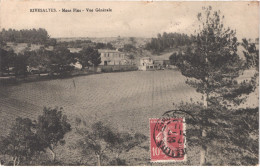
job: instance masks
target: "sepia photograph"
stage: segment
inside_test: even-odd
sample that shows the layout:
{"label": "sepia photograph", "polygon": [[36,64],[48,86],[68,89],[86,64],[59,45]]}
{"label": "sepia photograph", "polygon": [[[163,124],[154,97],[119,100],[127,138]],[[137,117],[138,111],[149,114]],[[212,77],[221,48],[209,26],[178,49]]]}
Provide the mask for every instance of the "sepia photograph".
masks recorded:
{"label": "sepia photograph", "polygon": [[48,0],[0,0],[0,166],[255,166],[259,165],[259,1],[118,1]]}

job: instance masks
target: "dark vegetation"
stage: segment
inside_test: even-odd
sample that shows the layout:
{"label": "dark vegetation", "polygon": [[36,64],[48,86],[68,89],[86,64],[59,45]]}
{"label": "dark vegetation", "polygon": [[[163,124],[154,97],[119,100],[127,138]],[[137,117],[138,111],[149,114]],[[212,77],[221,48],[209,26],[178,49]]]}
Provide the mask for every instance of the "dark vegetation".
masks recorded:
{"label": "dark vegetation", "polygon": [[[182,111],[190,112],[191,116],[196,119],[193,125],[193,130],[188,130],[187,137],[192,138],[191,131],[199,132],[195,136],[196,138],[189,141],[192,145],[201,146],[200,158],[200,165],[258,165],[258,145],[259,137],[258,133],[259,117],[258,108],[249,109],[249,107],[245,109],[241,109],[239,105],[245,102],[247,97],[250,93],[254,92],[258,84],[258,67],[259,55],[254,44],[248,44],[247,40],[243,40],[243,45],[245,49],[244,53],[246,60],[241,59],[237,53],[237,48],[238,44],[235,31],[228,28],[224,28],[223,23],[224,16],[220,15],[220,11],[213,11],[211,7],[203,8],[204,13],[198,13],[198,20],[203,25],[196,36],[194,48],[188,47],[184,52],[176,53],[171,56],[172,63],[177,66],[183,75],[187,77],[187,84],[195,88],[199,93],[203,94],[204,103],[200,104],[191,101],[191,103],[177,105],[176,109]],[[237,79],[242,73],[242,72],[250,68],[255,70],[255,74],[249,79],[238,83]],[[211,156],[218,156],[218,159],[212,159]]]}
{"label": "dark vegetation", "polygon": [[185,35],[187,34],[173,33],[168,33],[164,32],[161,36],[160,32],[157,36],[157,38],[152,38],[150,43],[147,43],[145,47],[148,50],[152,51],[152,52],[157,54],[162,52],[168,49],[173,48],[177,48],[181,46],[185,46],[192,45],[193,42],[195,37],[191,35],[192,36]]}
{"label": "dark vegetation", "polygon": [[[100,54],[97,49],[106,49],[113,50],[115,49],[111,43],[96,43],[89,40],[80,40],[64,42],[58,42],[50,37],[45,29],[41,28],[37,30],[36,29],[28,30],[15,30],[11,29],[7,30],[3,29],[0,33],[0,76],[7,76],[26,77],[31,74],[37,74],[48,73],[52,77],[56,76],[58,77],[62,77],[70,75],[75,69],[73,65],[78,61],[82,66],[82,71],[87,67],[93,67],[93,71],[101,62]],[[28,43],[27,47],[23,51],[19,53],[15,53],[12,47],[7,46],[7,42],[13,42],[14,44],[21,43]],[[81,52],[70,52],[69,48],[82,48]],[[31,44],[41,45],[39,49],[35,50],[31,50]],[[131,55],[130,59],[132,60],[135,58]],[[48,49],[51,45],[54,49]]]}
{"label": "dark vegetation", "polygon": [[119,51],[124,52],[133,52],[137,49],[136,48],[134,45],[130,44],[125,44],[124,47],[119,49]]}
{"label": "dark vegetation", "polygon": [[[4,137],[0,137],[0,155],[6,156],[5,165],[11,165],[15,166],[20,165],[63,165],[62,161],[56,159],[56,154],[55,150],[58,145],[63,145],[66,143],[64,139],[65,134],[71,131],[72,129],[66,115],[63,114],[63,108],[48,108],[44,107],[43,114],[39,116],[37,122],[36,120],[32,121],[31,119],[18,117],[12,127],[8,135]],[[96,161],[94,161],[95,165],[127,165],[126,160],[119,158],[121,154],[137,147],[149,149],[141,144],[148,139],[146,136],[142,134],[136,133],[132,135],[128,133],[122,133],[114,130],[101,122],[97,122],[88,127],[86,122],[81,120],[80,118],[76,118],[76,132],[81,138],[74,144],[70,144],[70,146],[78,149],[85,161],[86,160],[90,160],[94,157]],[[43,153],[52,155],[50,160],[45,160],[41,158]],[[80,162],[79,165],[86,165],[88,162]],[[107,157],[112,156],[114,157]]]}
{"label": "dark vegetation", "polygon": [[[5,47],[0,48],[0,57],[1,61],[0,67],[2,74],[6,76],[13,75],[22,77],[26,77],[28,74],[41,73],[48,73],[53,76],[55,74],[61,76],[70,73],[74,68],[73,64],[77,62],[84,63],[83,68],[88,65],[97,66],[101,61],[100,54],[97,49],[90,48],[89,46],[86,50],[85,48],[79,53],[72,53],[65,45],[58,45],[54,46],[53,50],[48,50],[42,46],[40,49],[32,51],[27,48],[22,53],[16,54],[13,50],[9,49],[5,49]],[[88,52],[85,51],[88,50]]]}
{"label": "dark vegetation", "polygon": [[105,43],[97,42],[99,43],[93,42],[90,40],[76,40],[74,41],[67,41],[59,42],[56,44],[66,46],[68,48],[86,48],[90,47],[96,49],[108,49],[113,50],[115,49],[113,45],[110,43]]}
{"label": "dark vegetation", "polygon": [[119,132],[115,130],[101,122],[97,122],[93,124],[89,129],[85,121],[79,118],[76,118],[77,125],[76,129],[76,133],[80,135],[80,139],[72,146],[79,149],[83,157],[89,158],[96,158],[95,162],[97,166],[104,165],[126,165],[126,160],[120,158],[120,154],[128,152],[133,148],[138,147],[147,149],[147,147],[142,146],[142,143],[148,139],[145,135],[137,133],[133,135],[129,133],[125,132]]}
{"label": "dark vegetation", "polygon": [[34,44],[39,44],[50,45],[52,46],[56,44],[56,40],[50,37],[45,29],[39,28],[39,29],[21,30],[8,29],[8,30],[3,29],[0,33],[0,39],[5,42],[23,43]]}
{"label": "dark vegetation", "polygon": [[43,114],[39,116],[37,121],[33,121],[28,118],[17,118],[14,124],[9,133],[6,137],[1,137],[0,146],[0,152],[2,155],[6,155],[12,158],[11,162],[7,163],[15,166],[18,165],[35,165],[37,161],[37,156],[42,152],[46,152],[47,149],[49,149],[53,155],[52,162],[56,161],[55,160],[55,155],[54,148],[59,144],[63,145],[65,142],[63,139],[65,134],[71,130],[71,127],[67,120],[67,116],[62,114],[62,108],[58,109],[59,108],[50,109],[52,108],[44,108]]}

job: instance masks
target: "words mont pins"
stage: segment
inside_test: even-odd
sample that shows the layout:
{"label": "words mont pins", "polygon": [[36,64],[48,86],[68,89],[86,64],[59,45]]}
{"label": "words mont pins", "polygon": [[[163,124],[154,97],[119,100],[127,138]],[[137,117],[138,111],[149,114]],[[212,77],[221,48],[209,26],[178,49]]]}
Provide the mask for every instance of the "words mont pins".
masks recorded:
{"label": "words mont pins", "polygon": [[150,148],[151,162],[169,162],[186,161],[186,148],[185,141],[186,137],[185,126],[185,119],[183,118],[166,118],[156,119],[152,118],[154,119],[150,119]]}

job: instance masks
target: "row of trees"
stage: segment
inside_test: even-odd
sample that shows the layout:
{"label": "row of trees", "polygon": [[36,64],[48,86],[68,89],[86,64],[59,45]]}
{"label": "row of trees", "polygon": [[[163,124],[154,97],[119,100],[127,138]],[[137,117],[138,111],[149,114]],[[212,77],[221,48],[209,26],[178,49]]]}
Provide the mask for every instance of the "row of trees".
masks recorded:
{"label": "row of trees", "polygon": [[[40,159],[41,154],[50,151],[52,155],[52,159],[51,160],[52,164],[57,164],[56,159],[56,154],[55,150],[59,145],[64,146],[65,142],[64,136],[73,129],[68,121],[67,116],[63,114],[63,108],[43,108],[43,114],[39,116],[37,122],[36,120],[32,121],[31,119],[18,117],[11,129],[8,135],[4,137],[0,137],[0,154],[10,156],[12,159],[12,163],[14,166],[19,165],[37,165],[41,164]],[[77,149],[84,158],[96,158],[96,165],[100,166],[105,158],[108,159],[106,153],[109,152],[113,157],[109,159],[108,165],[126,165],[126,161],[120,158],[121,154],[129,151],[135,147],[140,147],[148,150],[148,148],[141,145],[147,138],[145,135],[137,133],[133,135],[126,133],[118,132],[105,125],[101,122],[97,122],[88,127],[86,122],[80,118],[76,118],[76,134],[80,137],[74,144],[70,144],[69,146]],[[85,165],[82,162],[78,164]]]}
{"label": "row of trees", "polygon": [[57,44],[65,46],[69,48],[83,48],[92,47],[96,49],[115,49],[111,43],[102,43],[98,42],[98,43],[93,42],[90,40],[81,40],[69,41],[57,42],[57,40],[53,38],[51,38],[46,30],[42,28],[38,28],[40,29],[31,29],[27,30],[27,29],[22,30],[8,29],[9,30],[2,29],[2,31],[0,31],[0,36],[1,42],[8,42],[19,43],[38,44],[42,44],[46,46],[54,46]]}
{"label": "row of trees", "polygon": [[111,50],[115,49],[113,45],[110,43],[103,43],[97,42],[99,43],[93,42],[90,40],[76,40],[74,41],[65,41],[59,42],[56,44],[66,46],[68,48],[86,48],[91,47],[95,49],[111,49]]}
{"label": "row of trees", "polygon": [[2,29],[2,31],[0,33],[0,39],[1,39],[5,42],[24,43],[43,44],[47,45],[47,44],[51,45],[55,45],[56,44],[56,40],[55,39],[51,39],[48,33],[45,29],[40,28],[38,29],[21,30],[9,29],[8,30]]}
{"label": "row of trees", "polygon": [[182,46],[191,45],[193,41],[194,37],[195,36],[189,36],[185,34],[175,33],[168,33],[164,32],[161,36],[160,32],[157,36],[157,38],[153,38],[152,37],[151,42],[147,43],[145,47],[146,49],[154,52],[155,53],[159,53],[170,48],[176,48],[180,46]]}
{"label": "row of trees", "polygon": [[[187,120],[188,124],[193,124],[193,129],[187,131],[187,137],[191,138],[188,145],[201,146],[200,155],[200,165],[220,164],[227,165],[254,165],[258,164],[258,158],[259,148],[258,143],[259,137],[258,133],[259,115],[258,108],[250,108],[242,109],[239,105],[245,102],[248,95],[253,92],[258,85],[259,51],[257,51],[254,44],[250,44],[244,39],[242,44],[245,48],[244,55],[247,60],[243,60],[237,53],[237,48],[238,44],[236,36],[236,32],[227,27],[224,27],[223,22],[224,16],[221,15],[220,11],[214,11],[210,6],[203,9],[204,13],[198,13],[198,20],[201,24],[193,48],[189,47],[184,51],[177,54],[173,54],[170,58],[173,64],[177,66],[183,75],[187,77],[186,83],[196,89],[196,91],[202,94],[203,104],[193,102],[176,105],[172,115],[176,115],[176,112],[185,112],[191,120]],[[254,68],[254,74],[248,79],[241,82],[237,81],[243,71]],[[211,156],[218,156],[215,163]]]}
{"label": "row of trees", "polygon": [[41,68],[45,71],[53,71],[61,73],[65,73],[67,71],[72,69],[71,65],[79,61],[82,65],[83,68],[90,65],[96,66],[101,63],[100,53],[97,52],[99,51],[90,47],[85,48],[79,53],[71,53],[67,47],[61,45],[57,45],[53,50],[47,50],[43,47],[38,50],[32,51],[27,49],[22,53],[17,54],[10,50],[5,50],[0,48],[1,64],[1,68],[2,72],[8,72],[12,66],[16,75],[27,75],[27,67]]}

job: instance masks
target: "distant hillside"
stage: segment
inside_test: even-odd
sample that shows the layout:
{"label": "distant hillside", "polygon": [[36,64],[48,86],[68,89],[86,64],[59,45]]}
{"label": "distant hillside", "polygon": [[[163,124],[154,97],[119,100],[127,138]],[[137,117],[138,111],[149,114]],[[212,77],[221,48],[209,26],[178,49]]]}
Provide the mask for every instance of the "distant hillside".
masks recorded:
{"label": "distant hillside", "polygon": [[136,46],[137,48],[144,47],[146,43],[150,41],[151,39],[152,38],[148,38],[134,37],[133,38],[127,37],[105,37],[99,38],[91,37],[76,37],[74,38],[56,38],[57,42],[66,42],[80,40],[91,40],[92,42],[99,43],[110,43],[116,48],[121,48],[126,44],[132,44]]}
{"label": "distant hillside", "polygon": [[36,44],[20,43],[18,43],[8,42],[5,47],[7,49],[11,49],[15,51],[13,52],[17,53],[15,54],[22,53],[26,50],[28,49],[30,51],[38,50],[39,49],[42,47],[43,47],[48,50],[52,50],[53,48],[52,46],[46,47],[43,46],[45,45]]}

